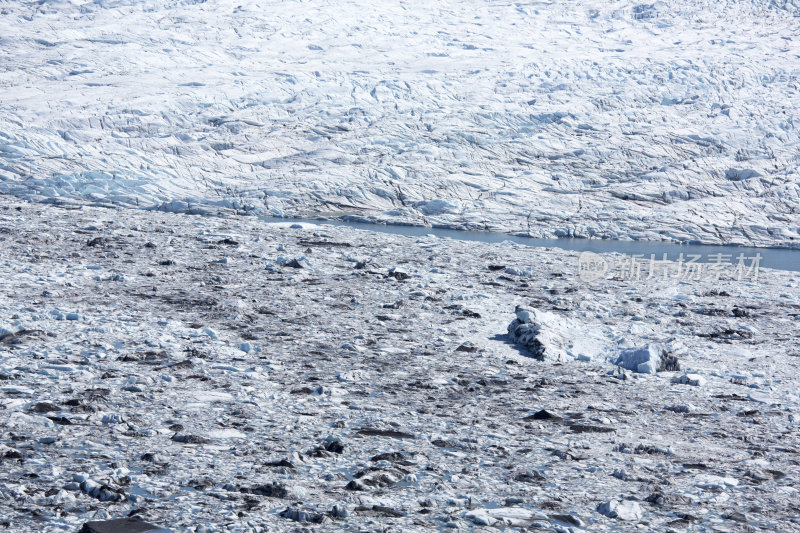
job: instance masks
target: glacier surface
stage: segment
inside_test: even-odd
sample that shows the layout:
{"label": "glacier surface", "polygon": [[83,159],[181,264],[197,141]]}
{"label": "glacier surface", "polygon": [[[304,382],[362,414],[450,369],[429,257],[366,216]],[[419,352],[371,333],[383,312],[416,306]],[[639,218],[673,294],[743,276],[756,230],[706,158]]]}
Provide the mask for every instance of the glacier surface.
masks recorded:
{"label": "glacier surface", "polygon": [[573,2],[435,2],[423,6],[405,2],[231,1],[59,0],[0,2],[0,191],[39,201],[107,204],[178,211],[233,211],[287,216],[322,215],[380,222],[444,225],[533,235],[668,240],[798,247],[800,233],[797,124],[800,9],[796,0],[634,2],[585,0]]}

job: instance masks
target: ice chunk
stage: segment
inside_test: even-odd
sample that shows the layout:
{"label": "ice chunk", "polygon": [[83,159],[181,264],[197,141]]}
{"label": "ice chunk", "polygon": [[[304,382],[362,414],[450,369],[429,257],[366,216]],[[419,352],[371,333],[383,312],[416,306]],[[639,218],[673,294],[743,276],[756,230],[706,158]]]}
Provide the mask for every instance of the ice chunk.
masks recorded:
{"label": "ice chunk", "polygon": [[602,503],[597,507],[597,511],[606,516],[612,518],[616,518],[620,520],[633,521],[637,521],[641,519],[642,515],[641,507],[637,502],[631,501],[622,501],[612,500]]}
{"label": "ice chunk", "polygon": [[622,351],[615,362],[615,364],[631,371],[642,373],[655,373],[661,371],[677,370],[679,368],[677,360],[674,356],[669,355],[665,345],[656,343],[651,343],[644,346],[627,349]]}

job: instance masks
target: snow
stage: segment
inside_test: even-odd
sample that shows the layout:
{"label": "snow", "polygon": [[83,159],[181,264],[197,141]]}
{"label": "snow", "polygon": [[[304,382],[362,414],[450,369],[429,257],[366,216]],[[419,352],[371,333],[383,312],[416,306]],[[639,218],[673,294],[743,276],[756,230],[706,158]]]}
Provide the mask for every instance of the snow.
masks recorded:
{"label": "snow", "polygon": [[257,2],[131,1],[3,2],[0,20],[0,191],[39,201],[123,206],[195,213],[225,211],[285,216],[317,214],[370,221],[467,227],[544,236],[694,241],[797,247],[800,240],[798,154],[800,143],[795,116],[798,72],[798,7],[790,0],[726,0],[712,4],[691,0],[645,4],[623,0],[525,3],[444,1],[422,6],[349,0],[342,2],[263,0]]}

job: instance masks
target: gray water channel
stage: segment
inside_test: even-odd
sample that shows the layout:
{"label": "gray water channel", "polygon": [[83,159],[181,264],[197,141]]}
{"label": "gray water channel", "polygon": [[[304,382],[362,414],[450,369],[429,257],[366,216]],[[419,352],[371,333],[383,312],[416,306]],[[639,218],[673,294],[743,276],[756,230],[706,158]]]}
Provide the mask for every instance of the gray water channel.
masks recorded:
{"label": "gray water channel", "polygon": [[[430,235],[457,240],[490,243],[498,243],[509,241],[525,246],[554,248],[582,252],[587,251],[597,253],[618,253],[630,257],[637,256],[649,261],[652,255],[658,260],[663,259],[666,253],[666,260],[677,261],[681,259],[688,262],[693,255],[695,261],[704,263],[721,262],[732,267],[736,266],[741,253],[747,267],[751,266],[758,253],[757,265],[761,268],[770,268],[791,271],[800,271],[800,249],[764,248],[726,245],[682,244],[654,241],[630,241],[564,238],[544,239],[473,230],[462,230],[420,226],[372,224],[368,223],[325,219],[295,219],[271,217],[263,217],[264,222],[273,223],[323,224],[406,236],[419,237]],[[715,254],[722,254],[721,258]]]}

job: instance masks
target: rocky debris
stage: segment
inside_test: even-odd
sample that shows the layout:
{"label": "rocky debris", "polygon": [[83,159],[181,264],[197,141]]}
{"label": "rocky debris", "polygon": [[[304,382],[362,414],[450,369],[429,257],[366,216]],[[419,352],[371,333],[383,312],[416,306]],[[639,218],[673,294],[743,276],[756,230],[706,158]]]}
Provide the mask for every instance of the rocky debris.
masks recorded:
{"label": "rocky debris", "polygon": [[14,332],[0,332],[0,344],[12,347],[16,347],[23,344],[27,340],[34,340],[30,337],[41,337],[45,334],[42,330],[34,329],[26,330],[28,329],[24,329]]}
{"label": "rocky debris", "polygon": [[34,404],[28,409],[32,412],[41,414],[61,411],[61,408],[52,403],[48,402],[38,402]]}
{"label": "rocky debris", "polygon": [[531,470],[527,471],[520,472],[514,475],[513,480],[526,483],[533,483],[538,484],[547,481],[547,477],[540,472],[536,470]]}
{"label": "rocky debris", "polygon": [[343,454],[345,447],[344,443],[340,438],[330,436],[325,439],[323,443],[323,447],[326,451],[337,454]]}
{"label": "rocky debris", "polygon": [[654,492],[645,498],[644,501],[658,506],[671,506],[690,505],[694,502],[692,499],[684,495],[673,493]]}
{"label": "rocky debris", "polygon": [[457,347],[456,351],[469,353],[473,353],[478,351],[478,347],[473,344],[474,343],[469,342],[465,342]]}
{"label": "rocky debris", "polygon": [[363,491],[368,490],[364,483],[356,479],[352,479],[354,480],[349,481],[347,485],[343,488],[350,491]]}
{"label": "rocky debris", "polygon": [[[79,483],[80,490],[84,493],[103,502],[107,501],[116,502],[124,501],[127,499],[124,490],[120,488],[113,487],[108,484],[103,483],[90,479],[81,477],[76,479]],[[79,481],[79,479],[84,479],[83,481]]]}
{"label": "rocky debris", "polygon": [[552,521],[559,522],[571,526],[581,528],[585,528],[585,522],[579,517],[573,514],[551,514],[547,517]]}
{"label": "rocky debris", "polygon": [[542,421],[546,420],[551,421],[558,421],[563,420],[563,418],[552,413],[543,409],[527,416],[522,420],[531,421],[535,420]]}
{"label": "rocky debris", "polygon": [[287,499],[296,497],[296,491],[282,483],[278,482],[269,482],[271,483],[262,484],[247,488],[240,488],[239,491],[246,494],[250,494],[272,498]]}
{"label": "rocky debris", "polygon": [[[0,233],[0,274],[12,289],[0,295],[0,327],[11,332],[34,328],[45,331],[12,348],[0,344],[0,448],[2,519],[9,531],[78,530],[84,522],[118,518],[132,512],[180,531],[269,528],[278,533],[307,529],[469,530],[517,523],[544,531],[694,528],[779,530],[793,521],[791,493],[799,450],[797,384],[790,332],[800,308],[793,290],[798,274],[763,271],[758,283],[725,287],[757,311],[747,318],[674,313],[694,308],[712,284],[608,281],[605,288],[588,289],[569,274],[553,275],[576,258],[572,252],[529,249],[428,239],[424,242],[363,232],[353,246],[415,274],[403,283],[386,277],[383,266],[354,271],[346,250],[314,246],[314,270],[263,269],[282,244],[295,257],[298,234],[248,219],[202,218],[186,224],[156,212],[128,212],[119,224],[135,221],[159,249],[121,248],[118,260],[70,233],[77,217],[97,216],[93,208],[62,217],[62,208],[35,206],[52,214],[25,220],[49,222],[37,235],[68,235],[48,245],[23,232]],[[553,324],[564,340],[565,364],[544,364],[522,356],[507,342],[505,316],[519,300],[565,321]],[[671,350],[692,346],[679,362],[710,381],[701,389],[612,365],[624,347],[639,347],[667,338]],[[641,496],[641,522],[610,519],[596,512],[597,503]],[[745,324],[758,331],[758,343],[719,344],[695,334]],[[485,263],[530,267],[534,275],[495,286]],[[118,285],[84,270],[70,253],[81,250],[107,272],[125,269],[127,282]],[[224,248],[233,261],[218,264],[219,240],[234,227],[240,246]],[[313,239],[343,241],[352,238],[350,230],[327,228]],[[49,312],[57,305],[81,315],[78,321],[59,320]],[[169,258],[181,267],[157,267],[154,279],[143,274],[158,260]],[[21,215],[5,217],[0,194],[0,229]],[[598,339],[602,351],[580,351]],[[35,262],[27,249],[54,260]],[[573,361],[583,352],[598,355],[585,362]],[[463,316],[465,308],[481,314],[481,320]],[[478,352],[456,349],[471,340]],[[486,511],[514,507],[527,513]],[[56,286],[59,296],[41,296]],[[144,393],[124,390],[142,384]],[[80,482],[69,476],[86,471]]]}
{"label": "rocky debris", "polygon": [[91,239],[86,243],[86,247],[98,247],[102,248],[107,247],[111,244],[111,240],[105,237],[99,236]]}
{"label": "rocky debris", "polygon": [[276,263],[282,267],[298,269],[309,268],[311,267],[311,262],[304,256],[299,257],[295,258],[288,258],[281,256],[276,259]]}
{"label": "rocky debris", "polygon": [[126,518],[111,520],[86,522],[77,533],[171,533],[170,529],[161,528],[136,518]]}
{"label": "rocky debris", "polygon": [[607,426],[600,426],[588,424],[577,423],[573,423],[568,426],[571,431],[577,433],[610,433],[615,431],[615,428]]}
{"label": "rocky debris", "polygon": [[293,470],[295,468],[294,464],[290,461],[286,459],[282,459],[274,461],[266,462],[264,466],[275,468],[285,468]]}
{"label": "rocky debris", "polygon": [[283,510],[278,513],[280,517],[299,522],[318,524],[322,524],[326,519],[325,515],[312,509],[308,509],[292,506]]}
{"label": "rocky debris", "polygon": [[361,516],[378,517],[385,517],[398,518],[406,516],[406,513],[392,507],[381,505],[363,506],[354,507],[353,512]]}
{"label": "rocky debris", "polygon": [[361,470],[353,475],[353,478],[346,488],[349,490],[366,490],[368,487],[373,488],[381,488],[394,486],[405,477],[404,472],[397,469],[387,468],[381,468],[373,466],[366,469]]}
{"label": "rocky debris", "polygon": [[401,270],[395,268],[390,270],[387,275],[387,277],[391,277],[398,281],[405,281],[410,277],[409,274]]}
{"label": "rocky debris", "polygon": [[183,444],[209,444],[213,441],[204,437],[199,436],[190,434],[176,434],[171,437],[171,441],[177,442]]}
{"label": "rocky debris", "polygon": [[405,452],[386,452],[373,456],[369,461],[376,462],[385,461],[395,463],[399,463],[408,465],[414,463],[407,458],[409,458],[409,454]]}
{"label": "rocky debris", "polygon": [[639,521],[642,517],[642,511],[638,502],[626,500],[621,501],[615,500],[612,500],[599,504],[597,508],[598,512],[610,518],[628,521]]}
{"label": "rocky debris", "polygon": [[661,447],[640,443],[635,446],[627,443],[621,443],[614,446],[613,450],[621,453],[630,454],[643,454],[652,455],[657,454],[670,455],[674,455],[674,451],[668,447]]}
{"label": "rocky debris", "polygon": [[415,439],[416,435],[407,432],[396,430],[368,427],[358,429],[357,434],[365,436],[377,436],[401,439]]}

